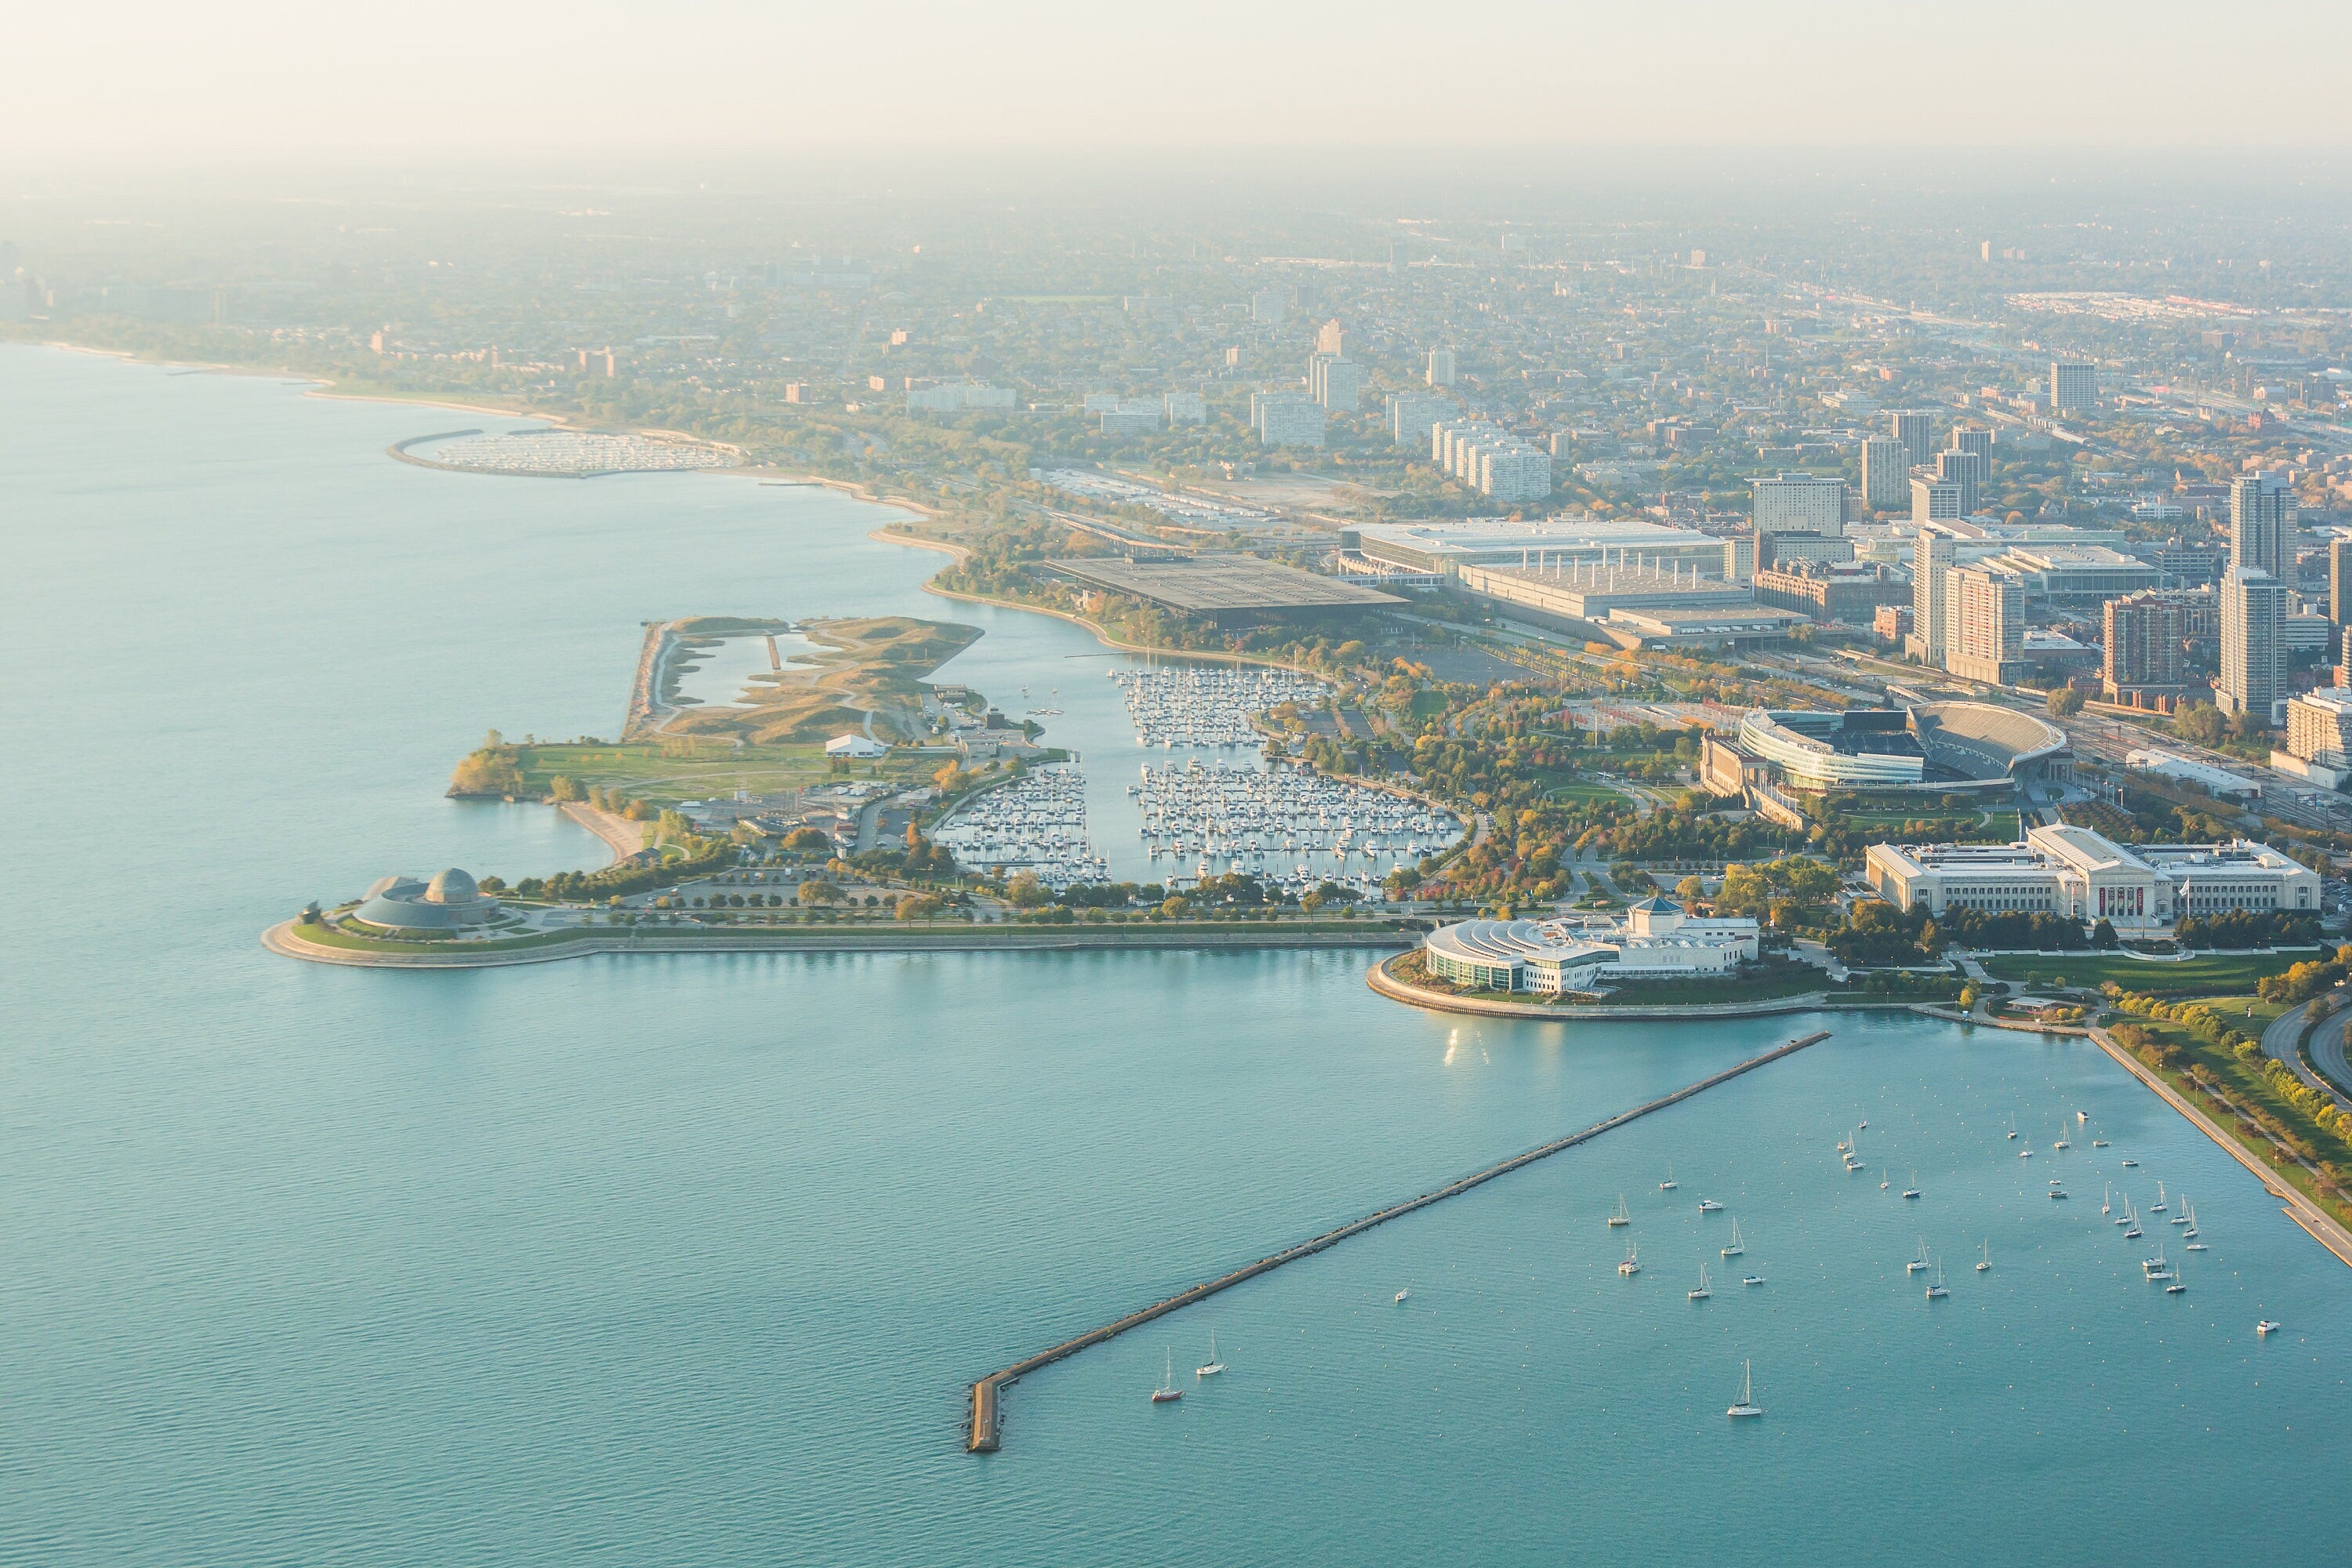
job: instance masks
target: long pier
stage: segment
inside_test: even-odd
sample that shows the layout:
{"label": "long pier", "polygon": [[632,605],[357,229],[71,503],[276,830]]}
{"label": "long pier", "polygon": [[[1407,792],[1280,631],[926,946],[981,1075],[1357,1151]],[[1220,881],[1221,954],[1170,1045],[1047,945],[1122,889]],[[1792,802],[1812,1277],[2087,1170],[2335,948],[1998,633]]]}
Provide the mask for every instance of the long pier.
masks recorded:
{"label": "long pier", "polygon": [[1580,1131],[1522,1152],[1422,1194],[1390,1206],[1235,1269],[1062,1342],[986,1376],[971,1385],[971,1422],[967,1448],[973,1453],[995,1452],[1000,1447],[1003,1391],[1023,1376],[1163,1316],[1171,1313],[1381,1225],[1458,1194],[1792,1054],[1831,1037],[1826,1030],[1803,1037]]}

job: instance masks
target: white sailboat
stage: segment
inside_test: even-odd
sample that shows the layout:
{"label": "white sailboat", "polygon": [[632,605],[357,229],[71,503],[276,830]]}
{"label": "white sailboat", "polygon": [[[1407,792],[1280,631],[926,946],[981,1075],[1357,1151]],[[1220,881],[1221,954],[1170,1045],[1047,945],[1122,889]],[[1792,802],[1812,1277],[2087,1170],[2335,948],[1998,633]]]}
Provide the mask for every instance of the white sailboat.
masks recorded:
{"label": "white sailboat", "polygon": [[1733,1418],[1759,1417],[1764,1413],[1763,1409],[1754,1402],[1752,1381],[1752,1363],[1744,1362],[1743,1390],[1738,1401],[1727,1409],[1727,1415]]}
{"label": "white sailboat", "polygon": [[2159,1180],[2159,1193],[2158,1201],[2148,1212],[2155,1214],[2163,1214],[2167,1212],[2168,1203],[2165,1194],[2164,1184]]}
{"label": "white sailboat", "polygon": [[1735,1218],[1733,1236],[1729,1243],[1720,1249],[1720,1256],[1727,1258],[1744,1256],[1745,1248],[1738,1221]]}
{"label": "white sailboat", "polygon": [[2062,1122],[2058,1136],[2053,1144],[2053,1150],[2063,1151],[2071,1148],[2071,1142],[2067,1136],[2066,1129]]}
{"label": "white sailboat", "polygon": [[1702,1264],[1698,1286],[1687,1292],[1688,1299],[1695,1301],[1706,1300],[1711,1298],[1706,1268]]}
{"label": "white sailboat", "polygon": [[1980,1260],[1974,1266],[1977,1272],[1990,1271],[1992,1266],[1990,1260],[1989,1239],[1982,1243]]}
{"label": "white sailboat", "polygon": [[2193,1221],[2189,1205],[2185,1197],[2182,1201],[2180,1213],[2173,1216],[2168,1223],[2173,1226],[2179,1226],[2191,1225]]}
{"label": "white sailboat", "polygon": [[1215,1345],[1213,1329],[1210,1333],[1210,1355],[1207,1363],[1196,1368],[1196,1377],[1205,1377],[1218,1374],[1227,1370],[1226,1365],[1218,1356]]}
{"label": "white sailboat", "polygon": [[1678,1184],[1673,1175],[1670,1162],[1665,1178],[1659,1183],[1659,1191],[1673,1191],[1677,1189]]}
{"label": "white sailboat", "polygon": [[1924,1237],[1919,1237],[1916,1255],[1906,1264],[1906,1273],[1916,1273],[1930,1267],[1930,1258],[1924,1242]]}
{"label": "white sailboat", "polygon": [[1939,1259],[1936,1265],[1936,1279],[1926,1290],[1926,1298],[1931,1300],[1947,1297],[1949,1293],[1944,1283],[1942,1268]]}
{"label": "white sailboat", "polygon": [[1641,1271],[1634,1245],[1629,1240],[1625,1259],[1618,1266],[1618,1271],[1623,1276],[1630,1277]]}
{"label": "white sailboat", "polygon": [[1626,1226],[1630,1225],[1630,1215],[1627,1210],[1623,1195],[1621,1192],[1616,1211],[1607,1219],[1607,1225],[1612,1227]]}
{"label": "white sailboat", "polygon": [[2103,1186],[2103,1201],[2101,1212],[2104,1216],[2112,1214],[2112,1183],[2105,1183]]}
{"label": "white sailboat", "polygon": [[1174,1385],[1172,1376],[1172,1350],[1166,1352],[1166,1359],[1162,1384],[1150,1394],[1151,1403],[1171,1403],[1181,1400],[1182,1391]]}
{"label": "white sailboat", "polygon": [[1901,1196],[1907,1201],[1920,1198],[1922,1194],[1916,1185],[1916,1167],[1911,1172],[1910,1184],[1902,1192]]}

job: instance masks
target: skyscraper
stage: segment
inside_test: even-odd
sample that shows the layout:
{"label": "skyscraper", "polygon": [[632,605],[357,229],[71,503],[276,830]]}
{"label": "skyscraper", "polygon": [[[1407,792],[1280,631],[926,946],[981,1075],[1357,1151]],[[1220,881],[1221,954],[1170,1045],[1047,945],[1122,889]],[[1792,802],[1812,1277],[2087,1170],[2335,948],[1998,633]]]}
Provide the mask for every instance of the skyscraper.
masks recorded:
{"label": "skyscraper", "polygon": [[1434,348],[1428,353],[1424,377],[1428,385],[1451,387],[1454,384],[1456,376],[1455,357],[1451,348]]}
{"label": "skyscraper", "polygon": [[1916,411],[1892,411],[1889,415],[1891,435],[1902,444],[1912,465],[1924,465],[1932,461],[1933,447],[1928,414]]}
{"label": "skyscraper", "polygon": [[2297,560],[2301,541],[2298,510],[2292,487],[2284,481],[2250,474],[2233,481],[2231,490],[2231,566],[2264,572],[2289,590],[2297,585]]}
{"label": "skyscraper", "polygon": [[1783,471],[1771,478],[1752,480],[1754,529],[1760,534],[1796,532],[1838,535],[1843,534],[1845,486],[1843,479]]}
{"label": "skyscraper", "polygon": [[1949,445],[1951,449],[1974,453],[1984,460],[1989,476],[1994,437],[1990,429],[1979,426],[1955,426],[1950,433]]}
{"label": "skyscraper", "polygon": [[1958,541],[1948,535],[1922,531],[1915,542],[1913,571],[1913,630],[1906,642],[1905,651],[1932,666],[1942,666],[1947,644],[1945,579],[1954,561]]}
{"label": "skyscraper", "polygon": [[1346,332],[1340,321],[1335,318],[1325,321],[1318,330],[1317,345],[1318,352],[1341,357],[1346,355]]}
{"label": "skyscraper", "polygon": [[2024,618],[2023,586],[2017,577],[1979,565],[1949,568],[1943,575],[1944,613],[1946,620],[1944,668],[1963,678],[1994,684],[2008,684],[2022,674],[2021,642]]}
{"label": "skyscraper", "polygon": [[1913,521],[1920,523],[1956,520],[1965,515],[1962,488],[1957,480],[1915,477],[1911,480]]}
{"label": "skyscraper", "polygon": [[2180,695],[2185,679],[2183,607],[2178,602],[2154,594],[2141,594],[2106,602],[2103,607],[2103,691],[2107,700],[2139,707],[2158,706],[2161,700]]}
{"label": "skyscraper", "polygon": [[1937,473],[1938,480],[1958,486],[1960,515],[1973,515],[1979,509],[1988,466],[1986,458],[1974,451],[1953,447],[1937,455]]}
{"label": "skyscraper", "polygon": [[2328,617],[2340,629],[2352,625],[2352,540],[2337,539],[2331,541],[2328,550],[2329,570]]}
{"label": "skyscraper", "polygon": [[2061,413],[2087,408],[2095,403],[2097,395],[2095,364],[2084,361],[2053,361],[2051,365],[2049,396],[2051,412]]}
{"label": "skyscraper", "polygon": [[2225,714],[2250,716],[2253,722],[2267,726],[2273,722],[2274,710],[2286,695],[2286,655],[2284,634],[2293,598],[2285,585],[2263,571],[2234,566],[2225,574],[2221,589],[2221,677],[2216,694],[2217,704]]}
{"label": "skyscraper", "polygon": [[1909,454],[1901,442],[1892,436],[1874,436],[1864,439],[1862,449],[1862,489],[1864,504],[1873,510],[1900,508],[1908,494]]}

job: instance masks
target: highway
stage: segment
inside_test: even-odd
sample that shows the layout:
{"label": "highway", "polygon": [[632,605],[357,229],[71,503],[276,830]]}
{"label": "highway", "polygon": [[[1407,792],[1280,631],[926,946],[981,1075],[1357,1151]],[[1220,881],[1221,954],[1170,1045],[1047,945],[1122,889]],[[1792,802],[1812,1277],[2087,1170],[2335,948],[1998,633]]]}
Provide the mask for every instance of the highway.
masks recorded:
{"label": "highway", "polygon": [[[2285,1064],[2300,1081],[2332,1099],[2338,1106],[2352,1110],[2352,1104],[2303,1062],[2296,1049],[2297,1037],[2301,1034],[2311,1003],[2305,1002],[2285,1011],[2264,1030],[2261,1043],[2264,1055]],[[2352,1019],[2352,1013],[2345,1013],[2325,1021],[2315,1032],[2312,1044],[2315,1058],[2328,1059],[2323,1056],[2323,1038],[2332,1043],[2332,1071],[2343,1071],[2346,1024]]]}

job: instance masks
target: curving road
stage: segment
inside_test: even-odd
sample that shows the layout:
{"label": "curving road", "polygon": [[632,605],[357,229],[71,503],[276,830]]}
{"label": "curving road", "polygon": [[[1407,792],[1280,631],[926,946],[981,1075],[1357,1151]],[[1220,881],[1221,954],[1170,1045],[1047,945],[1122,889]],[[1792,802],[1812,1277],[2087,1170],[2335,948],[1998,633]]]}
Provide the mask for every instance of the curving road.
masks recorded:
{"label": "curving road", "polygon": [[2352,1031],[2352,1010],[2348,1010],[2323,1022],[2314,1032],[2310,1043],[2310,1056],[2323,1076],[2334,1081],[2328,1086],[2340,1106],[2347,1103],[2345,1096],[2334,1089],[2336,1085],[2352,1086],[2352,1064],[2347,1058],[2347,1031]]}
{"label": "curving road", "polygon": [[[2337,1106],[2352,1110],[2352,1103],[2303,1062],[2295,1047],[2311,1004],[2306,1002],[2290,1008],[2266,1027],[2260,1042],[2264,1055],[2285,1064],[2300,1081],[2333,1100]],[[2330,1063],[2330,1071],[2341,1071],[2344,1066],[2345,1027],[2352,1013],[2326,1020],[2314,1032],[2313,1047],[2315,1058]]]}

